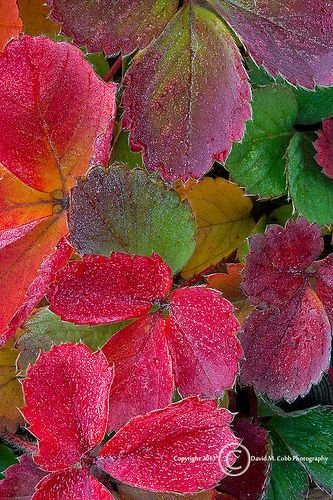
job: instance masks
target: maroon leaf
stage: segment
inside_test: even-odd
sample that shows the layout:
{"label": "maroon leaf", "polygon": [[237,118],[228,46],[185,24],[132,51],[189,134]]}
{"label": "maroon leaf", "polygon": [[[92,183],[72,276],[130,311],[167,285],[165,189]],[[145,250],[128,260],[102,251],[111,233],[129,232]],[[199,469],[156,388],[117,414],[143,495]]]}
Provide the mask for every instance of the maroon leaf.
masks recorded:
{"label": "maroon leaf", "polygon": [[330,325],[322,304],[315,293],[308,287],[297,293],[286,302],[268,310],[256,310],[247,318],[239,337],[244,350],[245,360],[241,368],[240,381],[242,385],[252,385],[258,394],[267,394],[273,401],[283,398],[289,402],[293,401],[300,395],[304,395],[309,391],[312,384],[319,382],[323,372],[328,369],[330,361],[331,331]]}
{"label": "maroon leaf", "polygon": [[134,256],[114,252],[110,258],[94,255],[84,256],[82,261],[71,262],[63,271],[59,273],[56,281],[51,287],[48,296],[51,305],[50,309],[65,320],[80,324],[87,324],[110,323],[138,317],[148,312],[151,307],[152,302],[165,297],[172,287],[172,275],[169,267],[155,253],[150,257]]}
{"label": "maroon leaf", "polygon": [[239,329],[239,324],[233,313],[233,306],[217,291],[201,287],[193,287],[174,290],[170,297],[170,314],[167,320],[167,333],[168,343],[172,359],[176,385],[183,396],[199,394],[208,397],[215,397],[223,394],[224,390],[232,386],[238,371],[238,361],[242,354],[240,343],[235,335]]}
{"label": "maroon leaf", "polygon": [[229,425],[232,419],[232,415],[228,410],[217,408],[215,401],[201,401],[197,398],[191,398],[169,406],[165,409],[152,412],[142,417],[140,416],[133,419],[105,444],[100,453],[98,461],[100,466],[115,478],[136,487],[163,492],[179,492],[183,493],[194,492],[213,488],[225,475],[225,467],[228,460],[230,465],[236,460],[232,452],[238,445],[239,441],[230,429]]}
{"label": "maroon leaf", "polygon": [[182,9],[176,14],[160,37],[143,52],[138,54],[126,76],[123,103],[125,110],[123,125],[130,130],[130,142],[133,150],[142,150],[147,168],[151,171],[158,171],[166,181],[171,182],[179,178],[185,181],[190,177],[198,178],[208,171],[215,160],[224,161],[230,152],[232,142],[241,140],[244,130],[244,122],[251,116],[249,102],[251,96],[250,89],[239,51],[226,26],[215,14],[191,2],[186,2]]}
{"label": "maroon leaf", "polygon": [[318,262],[319,266],[315,275],[317,280],[316,285],[316,292],[324,306],[327,314],[332,324],[333,324],[333,255],[330,255],[323,260]]}
{"label": "maroon leaf", "polygon": [[23,387],[25,398],[25,407],[22,412],[27,421],[31,424],[30,430],[39,440],[39,453],[34,458],[35,462],[45,470],[54,471],[68,467],[78,462],[85,453],[93,448],[103,439],[107,425],[108,407],[108,396],[113,375],[113,371],[102,352],[92,353],[89,348],[82,344],[75,345],[70,343],[54,347],[47,353],[41,353],[36,363],[27,370],[27,378],[23,382]]}
{"label": "maroon leaf", "polygon": [[26,453],[19,458],[19,463],[11,466],[5,471],[5,479],[0,481],[0,498],[4,499],[21,500],[30,499],[34,493],[36,486],[45,475],[45,472],[40,469],[34,462],[31,455]]}
{"label": "maroon leaf", "polygon": [[319,225],[309,223],[305,218],[288,221],[285,228],[277,225],[269,225],[264,234],[258,234],[250,239],[250,252],[246,259],[246,264],[243,274],[243,288],[252,303],[257,304],[275,305],[287,300],[304,285],[305,279],[304,271],[310,266],[323,250],[323,241],[321,237]]}
{"label": "maroon leaf", "polygon": [[117,429],[128,422],[134,416],[144,414],[152,410],[165,407],[171,402],[174,389],[173,385],[172,368],[165,335],[165,319],[158,313],[154,313],[136,321],[117,333],[106,343],[102,349],[110,364],[114,364],[115,370],[115,375],[110,394],[110,407],[108,429],[112,430]]}
{"label": "maroon leaf", "polygon": [[177,9],[178,0],[124,0],[120,2],[115,0],[60,0],[48,0],[49,5],[52,9],[52,19],[62,24],[62,31],[65,35],[73,37],[75,42],[79,45],[86,45],[90,52],[103,51],[108,55],[116,54],[117,52],[130,53],[137,47],[142,48],[149,44],[151,40],[160,34],[169,20]]}
{"label": "maroon leaf", "polygon": [[324,120],[323,119],[322,130],[317,131],[318,139],[314,142],[314,146],[317,152],[317,154],[315,158],[319,165],[323,167],[323,171],[326,176],[333,178],[333,119],[332,118]]}
{"label": "maroon leaf", "polygon": [[[256,457],[248,463],[248,456],[243,448],[238,451],[239,459],[234,463],[235,473],[237,473],[236,468],[240,467],[239,472],[246,471],[238,476],[226,476],[222,481],[219,487],[222,491],[231,495],[238,500],[242,500],[257,499],[261,498],[267,486],[268,480],[267,476],[270,466],[270,462],[265,459],[268,450],[267,433],[263,428],[258,425],[251,423],[250,419],[241,418],[234,420],[233,428],[237,436],[242,439],[242,445],[246,447],[251,457]],[[249,463],[248,469],[246,469]]]}
{"label": "maroon leaf", "polygon": [[100,482],[90,475],[87,469],[82,468],[78,469],[71,468],[60,472],[51,474],[46,477],[38,484],[36,493],[34,495],[32,500],[53,500],[57,499],[84,500],[111,500],[115,497]]}
{"label": "maroon leaf", "polygon": [[333,0],[317,0],[314,7],[313,0],[252,0],[235,2],[231,0],[208,0],[215,8],[230,24],[244,44],[257,64],[264,65],[271,74],[275,76],[280,73],[292,83],[313,89],[315,85],[330,86],[333,82],[333,49],[332,45],[333,31]]}

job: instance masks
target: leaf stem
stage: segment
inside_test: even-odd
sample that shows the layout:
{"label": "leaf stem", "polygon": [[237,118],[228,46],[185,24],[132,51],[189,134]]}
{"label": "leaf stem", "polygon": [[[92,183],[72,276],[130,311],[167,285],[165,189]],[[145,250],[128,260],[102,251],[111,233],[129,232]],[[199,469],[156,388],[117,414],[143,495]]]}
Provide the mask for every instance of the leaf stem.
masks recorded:
{"label": "leaf stem", "polygon": [[36,443],[29,441],[14,434],[6,433],[1,433],[0,436],[5,442],[15,449],[19,448],[21,450],[31,453],[37,453],[38,449],[38,447]]}
{"label": "leaf stem", "polygon": [[122,57],[123,56],[119,55],[111,67],[109,71],[103,79],[105,82],[109,82],[115,75],[120,68],[122,64]]}

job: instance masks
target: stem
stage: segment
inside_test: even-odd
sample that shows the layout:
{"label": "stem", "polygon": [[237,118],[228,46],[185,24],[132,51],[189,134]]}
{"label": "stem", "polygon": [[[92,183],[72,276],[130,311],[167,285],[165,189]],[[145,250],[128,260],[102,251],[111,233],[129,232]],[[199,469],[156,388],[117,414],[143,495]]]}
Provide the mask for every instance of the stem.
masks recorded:
{"label": "stem", "polygon": [[1,433],[0,436],[3,440],[14,448],[19,448],[24,451],[31,453],[35,453],[38,451],[38,447],[36,443],[29,441],[18,436],[14,434],[5,433]]}
{"label": "stem", "polygon": [[103,79],[105,82],[109,82],[115,75],[120,68],[122,64],[122,57],[123,56],[119,55],[111,67],[109,71]]}

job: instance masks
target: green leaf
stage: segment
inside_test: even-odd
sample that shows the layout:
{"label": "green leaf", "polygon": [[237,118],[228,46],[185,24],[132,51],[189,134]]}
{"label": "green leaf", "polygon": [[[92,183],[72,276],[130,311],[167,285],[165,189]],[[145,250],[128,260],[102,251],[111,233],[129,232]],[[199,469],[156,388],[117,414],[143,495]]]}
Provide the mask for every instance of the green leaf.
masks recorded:
{"label": "green leaf", "polygon": [[255,85],[266,85],[270,83],[280,83],[287,86],[294,93],[298,106],[298,114],[296,120],[296,124],[306,125],[318,123],[324,119],[333,116],[333,87],[317,87],[314,91],[291,85],[280,76],[275,79],[268,74],[262,66],[257,66],[250,57],[247,61],[251,82]]}
{"label": "green leaf", "polygon": [[122,130],[119,135],[113,147],[112,152],[112,162],[121,164],[126,165],[131,168],[140,167],[144,167],[142,156],[141,152],[136,152],[131,149],[129,145],[129,133],[123,130]]}
{"label": "green leaf", "polygon": [[316,483],[320,486],[330,491],[333,491],[333,436],[332,432],[333,424],[333,408],[321,406],[307,410],[288,414],[288,416],[275,416],[264,426],[269,430],[271,430],[278,434],[280,438],[288,449],[290,454],[294,457],[294,461],[302,464]]}
{"label": "green leaf", "polygon": [[2,444],[0,444],[0,480],[4,477],[1,473],[2,472],[6,470],[9,466],[14,464],[18,462],[12,450],[6,446]]}
{"label": "green leaf", "polygon": [[110,68],[108,63],[103,53],[102,52],[99,52],[95,53],[88,53],[85,55],[85,59],[92,65],[96,73],[102,78],[107,74]]}
{"label": "green leaf", "polygon": [[226,168],[230,171],[232,179],[246,188],[249,194],[257,194],[263,197],[279,196],[286,193],[285,163],[285,152],[293,133],[292,127],[297,115],[297,105],[294,94],[287,88],[276,84],[254,89],[252,106],[253,116],[252,121],[248,123],[245,135],[242,142],[234,145],[231,153],[226,163]]}
{"label": "green leaf", "polygon": [[117,331],[126,326],[129,322],[123,322],[110,325],[99,325],[89,326],[77,325],[63,320],[44,306],[28,319],[22,327],[23,333],[17,341],[16,346],[20,352],[18,363],[20,370],[26,369],[29,364],[33,364],[36,360],[40,351],[49,351],[53,344],[58,345],[62,343],[69,342],[77,343],[81,341],[93,350],[97,350],[109,340]]}
{"label": "green leaf", "polygon": [[284,226],[289,219],[292,218],[293,214],[293,208],[291,204],[287,204],[279,207],[274,210],[269,214],[268,219],[268,224],[278,224],[282,226]]}
{"label": "green leaf", "polygon": [[[258,233],[263,233],[265,232],[266,224],[267,224],[266,215],[264,215],[260,217],[260,218],[256,223],[249,236],[252,236]],[[237,254],[237,258],[242,262],[245,262],[245,259],[249,252],[249,239],[247,238],[238,250]]]}
{"label": "green leaf", "polygon": [[332,223],[333,219],[333,180],[324,175],[321,168],[316,162],[314,157],[316,153],[312,144],[315,139],[315,135],[308,133],[296,133],[291,141],[287,151],[287,174],[289,189],[289,193],[294,205],[298,212],[312,222],[316,222],[322,225]]}
{"label": "green leaf", "polygon": [[195,244],[194,236],[195,232],[195,225],[192,212],[187,202],[182,202],[178,194],[174,191],[170,190],[162,183],[149,176],[145,171],[138,169],[132,169],[119,165],[114,165],[110,169],[94,168],[88,174],[87,178],[80,179],[77,186],[72,190],[72,200],[69,221],[71,232],[71,237],[75,247],[83,254],[100,254],[108,256],[113,251],[149,256],[154,252],[160,255],[169,265],[174,273],[181,269],[189,259],[193,252]]}
{"label": "green leaf", "polygon": [[[308,489],[308,477],[306,472],[302,465],[297,461],[294,460],[288,449],[279,435],[273,431],[270,433],[273,443],[273,456],[270,480],[266,497],[267,500],[275,500],[288,499],[296,500],[304,498],[305,495]],[[281,460],[281,458],[285,458],[285,460]]]}

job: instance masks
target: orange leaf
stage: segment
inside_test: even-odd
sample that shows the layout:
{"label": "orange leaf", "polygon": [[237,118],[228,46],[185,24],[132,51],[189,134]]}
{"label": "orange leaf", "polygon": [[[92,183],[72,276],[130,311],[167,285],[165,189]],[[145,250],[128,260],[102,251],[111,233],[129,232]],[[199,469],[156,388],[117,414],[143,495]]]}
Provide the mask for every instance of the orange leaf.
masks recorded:
{"label": "orange leaf", "polygon": [[58,34],[60,31],[60,26],[52,21],[49,17],[50,9],[46,4],[46,0],[18,0],[20,16],[23,22],[23,29],[24,33],[35,36],[43,34]]}
{"label": "orange leaf", "polygon": [[9,40],[13,37],[18,37],[21,31],[22,27],[22,22],[19,16],[19,12],[17,7],[16,0],[2,0],[0,3],[0,52]]}

